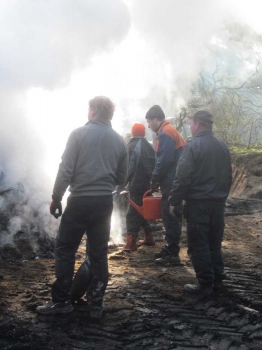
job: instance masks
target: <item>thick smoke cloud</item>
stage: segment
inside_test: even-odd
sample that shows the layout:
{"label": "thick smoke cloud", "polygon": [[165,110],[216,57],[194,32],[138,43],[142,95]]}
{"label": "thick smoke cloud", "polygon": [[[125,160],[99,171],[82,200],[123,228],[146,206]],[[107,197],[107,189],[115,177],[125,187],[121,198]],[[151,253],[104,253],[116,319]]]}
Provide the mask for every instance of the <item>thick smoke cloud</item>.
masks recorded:
{"label": "thick smoke cloud", "polygon": [[[163,65],[167,61],[171,64],[172,82],[172,88],[178,103],[179,103],[190,95],[190,87],[192,83],[198,76],[206,57],[210,43],[214,37],[220,38],[225,44],[229,43],[228,31],[225,28],[225,23],[244,23],[252,26],[256,24],[256,29],[259,29],[259,17],[256,13],[260,5],[259,0],[251,0],[247,5],[246,1],[240,0],[222,0],[218,1],[214,0],[167,0],[163,1],[157,0],[135,0],[129,3],[133,26],[138,30],[145,41],[150,42],[156,51],[156,55],[162,56]],[[174,106],[170,107],[174,111]]]}
{"label": "thick smoke cloud", "polygon": [[125,5],[119,0],[73,0],[30,0],[25,2],[17,0],[2,0],[0,4],[0,82],[1,86],[15,89],[37,86],[51,88],[67,83],[73,70],[77,68],[84,68],[93,54],[112,48],[117,43],[124,38],[128,31],[130,23],[129,14]]}
{"label": "thick smoke cloud", "polygon": [[[127,35],[130,25],[129,13],[126,6],[119,0],[40,0],[36,1],[0,0],[0,112],[1,118],[0,145],[0,244],[11,242],[14,234],[19,231],[23,231],[28,237],[34,232],[43,232],[55,235],[57,228],[57,222],[50,216],[48,206],[51,194],[52,184],[44,172],[43,161],[46,155],[43,144],[39,141],[38,135],[30,126],[25,114],[23,100],[27,89],[34,87],[53,89],[67,84],[73,71],[87,66],[92,56],[99,53],[110,50]],[[1,195],[1,192],[13,186],[11,191]]]}

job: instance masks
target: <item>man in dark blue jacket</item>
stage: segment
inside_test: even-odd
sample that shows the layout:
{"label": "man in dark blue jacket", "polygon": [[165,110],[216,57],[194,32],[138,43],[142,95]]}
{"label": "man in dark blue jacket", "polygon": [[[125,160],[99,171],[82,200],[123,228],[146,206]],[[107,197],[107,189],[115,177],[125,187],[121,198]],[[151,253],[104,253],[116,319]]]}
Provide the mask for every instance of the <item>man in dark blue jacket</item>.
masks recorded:
{"label": "man in dark blue jacket", "polygon": [[224,278],[224,267],[221,249],[222,238],[224,229],[224,208],[226,199],[229,193],[232,180],[232,174],[229,150],[225,144],[215,137],[212,131],[213,117],[208,111],[198,111],[194,115],[189,117],[190,127],[193,138],[184,148],[178,163],[176,175],[170,195],[169,199],[170,205],[170,213],[175,216],[179,215],[179,206],[182,200],[186,201],[184,212],[187,222],[188,252],[198,280],[198,285],[187,284],[184,288],[185,292],[209,295],[215,290],[222,288],[222,281]]}
{"label": "man in dark blue jacket", "polygon": [[[135,123],[133,126],[131,131],[132,137],[127,146],[129,157],[129,163],[127,181],[131,199],[139,206],[143,206],[143,196],[146,191],[150,189],[150,181],[155,164],[155,153],[152,146],[150,144],[145,138],[145,126],[140,123]],[[142,217],[132,205],[130,205],[126,216],[127,242],[123,250],[129,250],[133,251],[137,249],[136,240],[141,228],[142,228],[144,236],[144,240],[139,242],[138,244],[151,246],[155,245],[152,229],[148,221]]]}
{"label": "man in dark blue jacket", "polygon": [[174,217],[169,214],[169,207],[168,198],[175,176],[177,163],[183,146],[184,146],[184,140],[178,132],[169,122],[165,120],[165,115],[160,106],[156,105],[147,110],[146,118],[149,126],[153,131],[157,133],[157,138],[155,143],[156,163],[152,176],[151,189],[156,190],[160,186],[162,197],[162,212],[163,222],[166,233],[166,244],[159,253],[155,255],[156,259],[156,264],[165,265],[180,265],[179,250],[180,250],[179,245],[181,232],[182,218],[178,218]]}

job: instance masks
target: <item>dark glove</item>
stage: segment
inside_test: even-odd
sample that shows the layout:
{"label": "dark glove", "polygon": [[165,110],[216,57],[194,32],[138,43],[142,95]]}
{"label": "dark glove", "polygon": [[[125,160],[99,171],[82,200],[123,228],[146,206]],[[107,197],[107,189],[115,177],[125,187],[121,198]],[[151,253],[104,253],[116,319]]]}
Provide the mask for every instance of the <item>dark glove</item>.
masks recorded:
{"label": "dark glove", "polygon": [[160,191],[159,190],[159,182],[158,184],[155,180],[151,179],[150,182],[150,188],[152,192],[152,193]]}
{"label": "dark glove", "polygon": [[[56,219],[60,217],[62,214],[62,207],[61,200],[58,199],[53,196],[52,195],[52,199],[53,199],[50,205],[50,211],[51,215],[53,215]],[[56,212],[58,209],[58,213]]]}
{"label": "dark glove", "polygon": [[182,219],[182,207],[181,205],[173,206],[175,205],[170,205],[169,208],[169,213],[170,215],[179,219]]}

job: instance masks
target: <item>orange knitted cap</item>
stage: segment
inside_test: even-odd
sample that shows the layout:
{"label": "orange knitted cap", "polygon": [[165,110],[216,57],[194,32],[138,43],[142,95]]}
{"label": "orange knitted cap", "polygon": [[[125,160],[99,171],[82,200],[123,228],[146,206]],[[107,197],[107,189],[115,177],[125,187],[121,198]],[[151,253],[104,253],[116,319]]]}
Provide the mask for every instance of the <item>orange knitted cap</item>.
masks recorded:
{"label": "orange knitted cap", "polygon": [[144,125],[141,123],[135,123],[132,128],[131,131],[132,136],[136,137],[141,136],[139,137],[144,137],[145,135],[145,129],[146,129]]}

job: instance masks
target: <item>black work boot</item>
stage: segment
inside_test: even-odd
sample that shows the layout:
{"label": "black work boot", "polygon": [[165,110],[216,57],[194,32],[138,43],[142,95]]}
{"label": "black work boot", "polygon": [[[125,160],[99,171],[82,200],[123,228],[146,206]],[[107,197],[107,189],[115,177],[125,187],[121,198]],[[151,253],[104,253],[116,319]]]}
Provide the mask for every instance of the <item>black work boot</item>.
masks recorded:
{"label": "black work boot", "polygon": [[100,319],[102,316],[103,310],[103,306],[95,306],[91,304],[90,307],[90,318],[97,319],[95,320],[100,320]]}
{"label": "black work boot", "polygon": [[52,300],[45,305],[39,306],[36,308],[36,312],[43,315],[60,314],[68,313],[74,310],[70,300],[63,302],[54,303]]}
{"label": "black work boot", "polygon": [[214,281],[213,284],[213,290],[215,291],[219,291],[223,290],[224,286],[223,281]]}
{"label": "black work boot", "polygon": [[163,254],[164,256],[165,247],[161,248],[160,252],[159,252],[155,254],[155,259],[162,258]]}
{"label": "black work boot", "polygon": [[98,320],[102,317],[103,308],[103,304],[104,286],[103,282],[98,280],[95,276],[88,292],[88,298],[90,302],[90,318],[92,318]]}
{"label": "black work boot", "polygon": [[191,294],[208,295],[212,294],[213,293],[213,289],[211,284],[209,285],[202,285],[186,284],[184,287],[184,291],[189,293]]}
{"label": "black work boot", "polygon": [[161,265],[165,266],[168,265],[177,266],[181,265],[181,262],[179,256],[171,253],[167,250],[164,247],[163,251],[164,249],[162,256],[159,258],[155,260],[155,262],[157,265]]}

